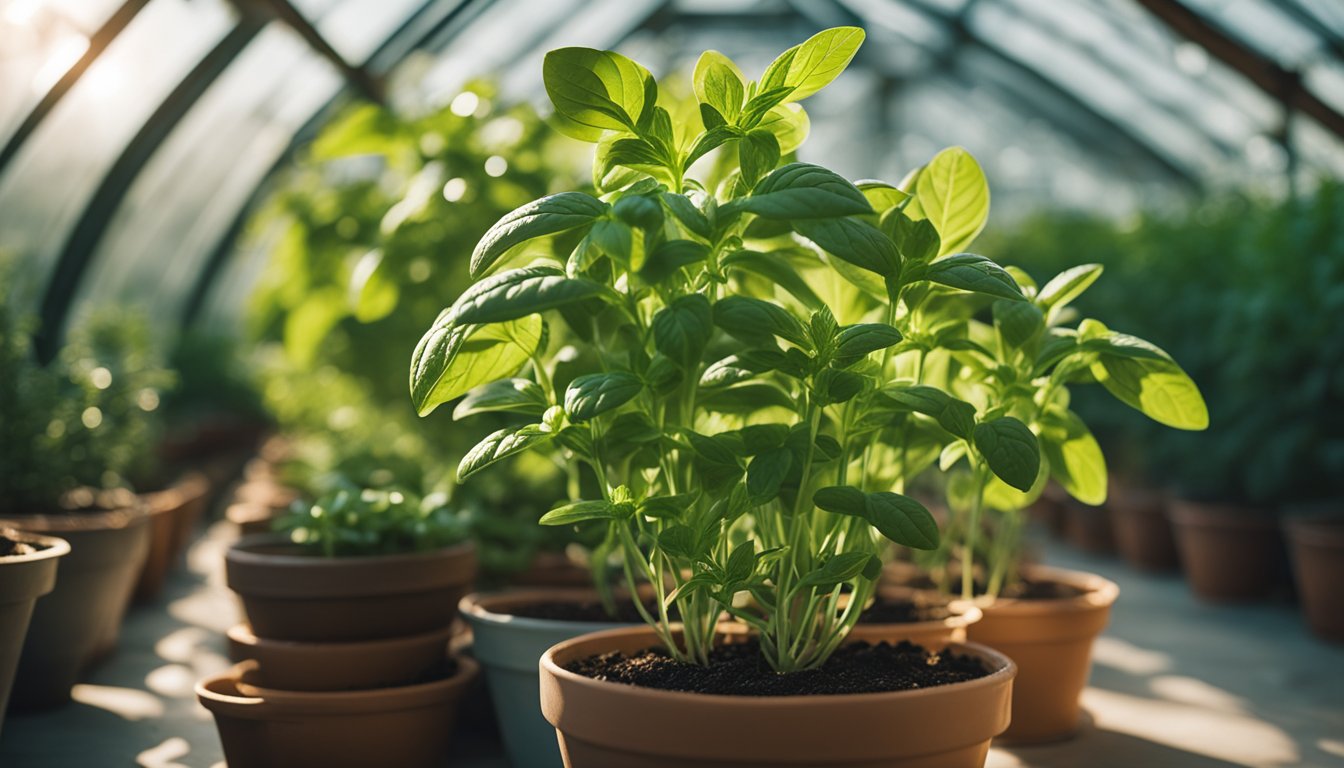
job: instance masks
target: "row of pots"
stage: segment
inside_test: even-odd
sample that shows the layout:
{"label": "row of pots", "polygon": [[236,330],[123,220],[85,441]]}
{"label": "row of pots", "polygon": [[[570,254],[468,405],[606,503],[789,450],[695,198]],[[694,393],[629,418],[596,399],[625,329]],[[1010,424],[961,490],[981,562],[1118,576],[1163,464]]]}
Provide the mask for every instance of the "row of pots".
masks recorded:
{"label": "row of pots", "polygon": [[1106,506],[1092,508],[1068,498],[1060,489],[1052,488],[1035,509],[1053,531],[1081,550],[1097,554],[1119,553],[1132,567],[1149,572],[1169,572],[1182,568],[1193,592],[1203,600],[1220,604],[1268,599],[1287,587],[1289,564],[1307,622],[1316,635],[1332,642],[1344,642],[1344,517],[1339,514],[1295,514],[1282,519],[1263,508],[1200,502],[1170,497],[1161,491],[1113,481]]}
{"label": "row of pots", "polygon": [[[472,580],[470,548],[461,547],[420,554],[354,558],[323,558],[296,554],[280,538],[246,536],[226,555],[227,584],[238,593],[250,625],[236,628],[229,635],[238,665],[197,685],[198,698],[215,716],[229,763],[254,766],[430,765],[441,759],[453,716],[480,662],[511,761],[518,768],[573,766],[736,764],[749,758],[823,765],[982,765],[991,737],[1034,743],[1069,737],[1078,724],[1080,695],[1087,679],[1092,641],[1105,625],[1118,588],[1100,577],[1038,567],[1026,573],[1029,579],[1073,586],[1076,597],[1047,600],[1002,600],[985,608],[953,602],[948,618],[908,624],[860,624],[850,640],[874,642],[909,640],[979,657],[992,672],[981,680],[914,691],[823,697],[727,697],[665,692],[602,682],[564,670],[571,660],[615,650],[632,651],[657,645],[647,627],[600,622],[533,618],[515,614],[528,605],[593,602],[594,592],[570,588],[546,588],[462,597]],[[448,651],[448,629],[458,607],[471,631],[471,658]],[[455,673],[422,683],[427,662],[452,658]],[[843,746],[815,735],[832,720],[855,737]],[[883,594],[912,594],[912,588],[888,583]],[[743,634],[728,623],[724,632]]]}
{"label": "row of pots", "polygon": [[115,651],[122,620],[133,597],[151,598],[161,590],[168,573],[187,545],[189,534],[204,512],[210,485],[203,475],[190,472],[166,490],[137,497],[130,494],[105,494],[100,500],[104,506],[46,515],[7,515],[0,518],[0,528],[12,528],[41,546],[36,553],[0,559],[0,609],[7,614],[0,626],[0,702],[8,701],[11,712],[46,710],[66,703],[79,676],[91,665]]}

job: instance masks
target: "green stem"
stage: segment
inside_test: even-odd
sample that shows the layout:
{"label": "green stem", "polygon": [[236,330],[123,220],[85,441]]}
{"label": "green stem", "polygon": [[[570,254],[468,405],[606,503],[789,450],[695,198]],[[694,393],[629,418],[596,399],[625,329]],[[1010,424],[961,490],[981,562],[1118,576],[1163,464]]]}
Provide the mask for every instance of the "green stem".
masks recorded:
{"label": "green stem", "polygon": [[981,510],[987,477],[985,466],[972,458],[974,491],[971,503],[968,527],[965,537],[961,567],[962,571],[962,598],[969,601],[974,597],[973,588],[974,550],[979,529]]}

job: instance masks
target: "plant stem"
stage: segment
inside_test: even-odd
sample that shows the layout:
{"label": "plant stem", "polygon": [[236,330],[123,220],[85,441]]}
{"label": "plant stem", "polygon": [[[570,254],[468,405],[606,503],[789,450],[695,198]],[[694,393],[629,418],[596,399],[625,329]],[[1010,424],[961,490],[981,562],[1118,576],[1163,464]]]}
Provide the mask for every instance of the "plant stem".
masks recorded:
{"label": "plant stem", "polygon": [[968,528],[966,533],[961,566],[962,572],[962,599],[973,600],[973,589],[974,550],[980,523],[981,508],[987,480],[987,473],[984,465],[979,461],[972,459],[974,491],[971,504]]}

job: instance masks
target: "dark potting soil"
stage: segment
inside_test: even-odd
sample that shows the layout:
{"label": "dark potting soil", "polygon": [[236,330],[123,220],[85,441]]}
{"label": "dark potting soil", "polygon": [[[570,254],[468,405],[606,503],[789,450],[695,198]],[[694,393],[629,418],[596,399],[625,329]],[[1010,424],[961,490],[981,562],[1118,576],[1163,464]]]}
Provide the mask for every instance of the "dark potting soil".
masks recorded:
{"label": "dark potting soil", "polygon": [[29,555],[46,548],[45,547],[31,543],[14,540],[5,535],[0,532],[0,557]]}
{"label": "dark potting soil", "polygon": [[675,661],[661,648],[646,649],[631,656],[616,652],[579,659],[566,666],[569,671],[595,679],[663,690],[720,695],[757,696],[834,695],[912,690],[974,680],[990,673],[976,657],[951,653],[931,654],[922,647],[907,642],[871,644],[861,642],[843,646],[819,669],[777,674],[763,660],[756,640],[716,647],[711,653],[708,667]]}
{"label": "dark potting soil", "polygon": [[1000,597],[1021,600],[1047,600],[1070,599],[1083,595],[1086,591],[1068,584],[1049,581],[1033,581],[1021,580],[1002,590]]}
{"label": "dark potting soil", "polygon": [[[510,607],[506,613],[513,616],[553,621],[593,623],[621,623],[638,624],[644,621],[636,608],[630,601],[617,598],[616,613],[610,615],[599,601],[567,602],[544,602],[528,603]],[[652,616],[657,616],[657,606],[646,602],[645,606]]]}
{"label": "dark potting soil", "polygon": [[879,598],[860,615],[858,624],[901,624],[943,620],[954,615],[946,606],[934,604],[924,604],[911,600],[892,600]]}

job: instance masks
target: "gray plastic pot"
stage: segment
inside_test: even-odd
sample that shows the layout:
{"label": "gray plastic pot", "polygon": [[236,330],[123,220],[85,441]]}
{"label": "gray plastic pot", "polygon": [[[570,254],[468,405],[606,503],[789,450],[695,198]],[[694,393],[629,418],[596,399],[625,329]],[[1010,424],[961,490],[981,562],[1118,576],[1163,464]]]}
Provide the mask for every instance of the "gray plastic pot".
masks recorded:
{"label": "gray plastic pot", "polygon": [[546,620],[511,616],[511,607],[541,603],[590,602],[597,599],[596,591],[579,589],[542,589],[512,591],[495,595],[474,594],[464,597],[459,604],[460,615],[470,626],[473,634],[472,653],[483,669],[509,760],[515,768],[558,768],[562,762],[555,730],[543,717],[540,706],[540,659],[547,650],[558,643],[599,630],[623,627],[629,624]]}

